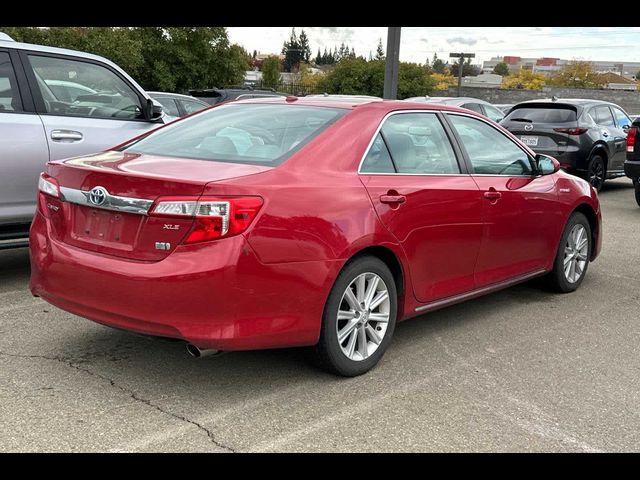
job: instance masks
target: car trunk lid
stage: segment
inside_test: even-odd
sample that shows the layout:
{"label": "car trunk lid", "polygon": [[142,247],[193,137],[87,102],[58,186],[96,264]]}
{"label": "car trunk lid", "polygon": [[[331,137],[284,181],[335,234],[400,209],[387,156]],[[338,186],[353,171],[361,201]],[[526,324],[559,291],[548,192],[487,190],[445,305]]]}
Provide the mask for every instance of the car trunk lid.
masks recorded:
{"label": "car trunk lid", "polygon": [[172,158],[112,151],[95,155],[49,163],[48,173],[59,183],[61,196],[60,210],[51,215],[56,216],[52,223],[52,235],[58,240],[78,248],[139,261],[158,261],[170,254],[189,232],[194,221],[191,217],[166,218],[147,215],[158,197],[199,197],[207,183],[259,173],[270,169],[270,167],[232,163]]}

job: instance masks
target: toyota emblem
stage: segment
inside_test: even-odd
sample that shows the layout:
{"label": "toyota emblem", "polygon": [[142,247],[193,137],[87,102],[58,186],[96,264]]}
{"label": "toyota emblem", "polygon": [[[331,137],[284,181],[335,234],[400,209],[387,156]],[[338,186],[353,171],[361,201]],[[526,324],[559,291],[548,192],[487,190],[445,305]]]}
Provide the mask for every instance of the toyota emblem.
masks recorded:
{"label": "toyota emblem", "polygon": [[529,124],[528,124],[524,126],[524,130],[526,131],[530,131],[533,130],[533,125]]}
{"label": "toyota emblem", "polygon": [[107,198],[108,194],[107,190],[104,187],[98,186],[92,189],[89,193],[89,200],[92,204],[96,206],[100,206],[104,204]]}

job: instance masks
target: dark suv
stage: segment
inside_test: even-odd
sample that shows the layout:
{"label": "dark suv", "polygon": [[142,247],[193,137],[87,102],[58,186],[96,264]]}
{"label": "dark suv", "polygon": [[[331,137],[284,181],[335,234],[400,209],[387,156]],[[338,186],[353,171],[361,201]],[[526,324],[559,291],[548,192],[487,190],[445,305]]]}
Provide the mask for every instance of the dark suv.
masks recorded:
{"label": "dark suv", "polygon": [[515,105],[500,123],[518,137],[537,153],[553,156],[560,162],[563,168],[587,179],[598,192],[606,179],[624,176],[626,137],[632,122],[629,117],[621,107],[612,103],[597,100],[579,99],[554,99],[528,101]]}
{"label": "dark suv", "polygon": [[216,88],[191,90],[189,91],[190,95],[211,105],[214,105],[226,101],[241,99],[266,97],[279,96],[286,96],[273,90],[259,90],[247,87],[242,88],[234,88],[220,89]]}
{"label": "dark suv", "polygon": [[627,176],[632,179],[635,189],[635,197],[638,204],[640,207],[640,145],[637,143],[640,142],[640,118],[636,118],[628,132],[626,154],[626,160],[624,164],[624,171]]}

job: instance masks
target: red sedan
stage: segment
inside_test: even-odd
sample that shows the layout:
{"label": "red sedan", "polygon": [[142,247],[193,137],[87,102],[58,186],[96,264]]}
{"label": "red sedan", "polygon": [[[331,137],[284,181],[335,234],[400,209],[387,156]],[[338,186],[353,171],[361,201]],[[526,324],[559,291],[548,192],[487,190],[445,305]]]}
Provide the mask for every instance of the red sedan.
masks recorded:
{"label": "red sedan", "polygon": [[601,248],[601,211],[596,193],[585,181],[560,171],[555,159],[537,155],[500,126],[475,113],[454,107],[389,101],[344,101],[288,97],[231,103],[203,111],[100,154],[49,163],[40,180],[39,209],[30,232],[32,268],[30,290],[55,306],[103,324],[148,334],[184,339],[195,356],[217,351],[314,345],[320,362],[335,373],[349,376],[363,374],[377,363],[389,345],[396,322],[543,275],[558,292],[576,290]]}

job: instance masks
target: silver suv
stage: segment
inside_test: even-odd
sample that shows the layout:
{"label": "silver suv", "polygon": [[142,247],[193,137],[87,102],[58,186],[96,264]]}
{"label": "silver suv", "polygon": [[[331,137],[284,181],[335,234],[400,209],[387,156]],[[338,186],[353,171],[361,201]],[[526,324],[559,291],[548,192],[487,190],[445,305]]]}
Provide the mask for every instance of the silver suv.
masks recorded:
{"label": "silver suv", "polygon": [[48,161],[88,154],[104,150],[175,119],[162,112],[160,104],[152,99],[129,75],[109,60],[95,55],[69,50],[15,42],[5,35],[0,35],[0,249],[26,245],[29,225],[35,212],[38,176]]}

